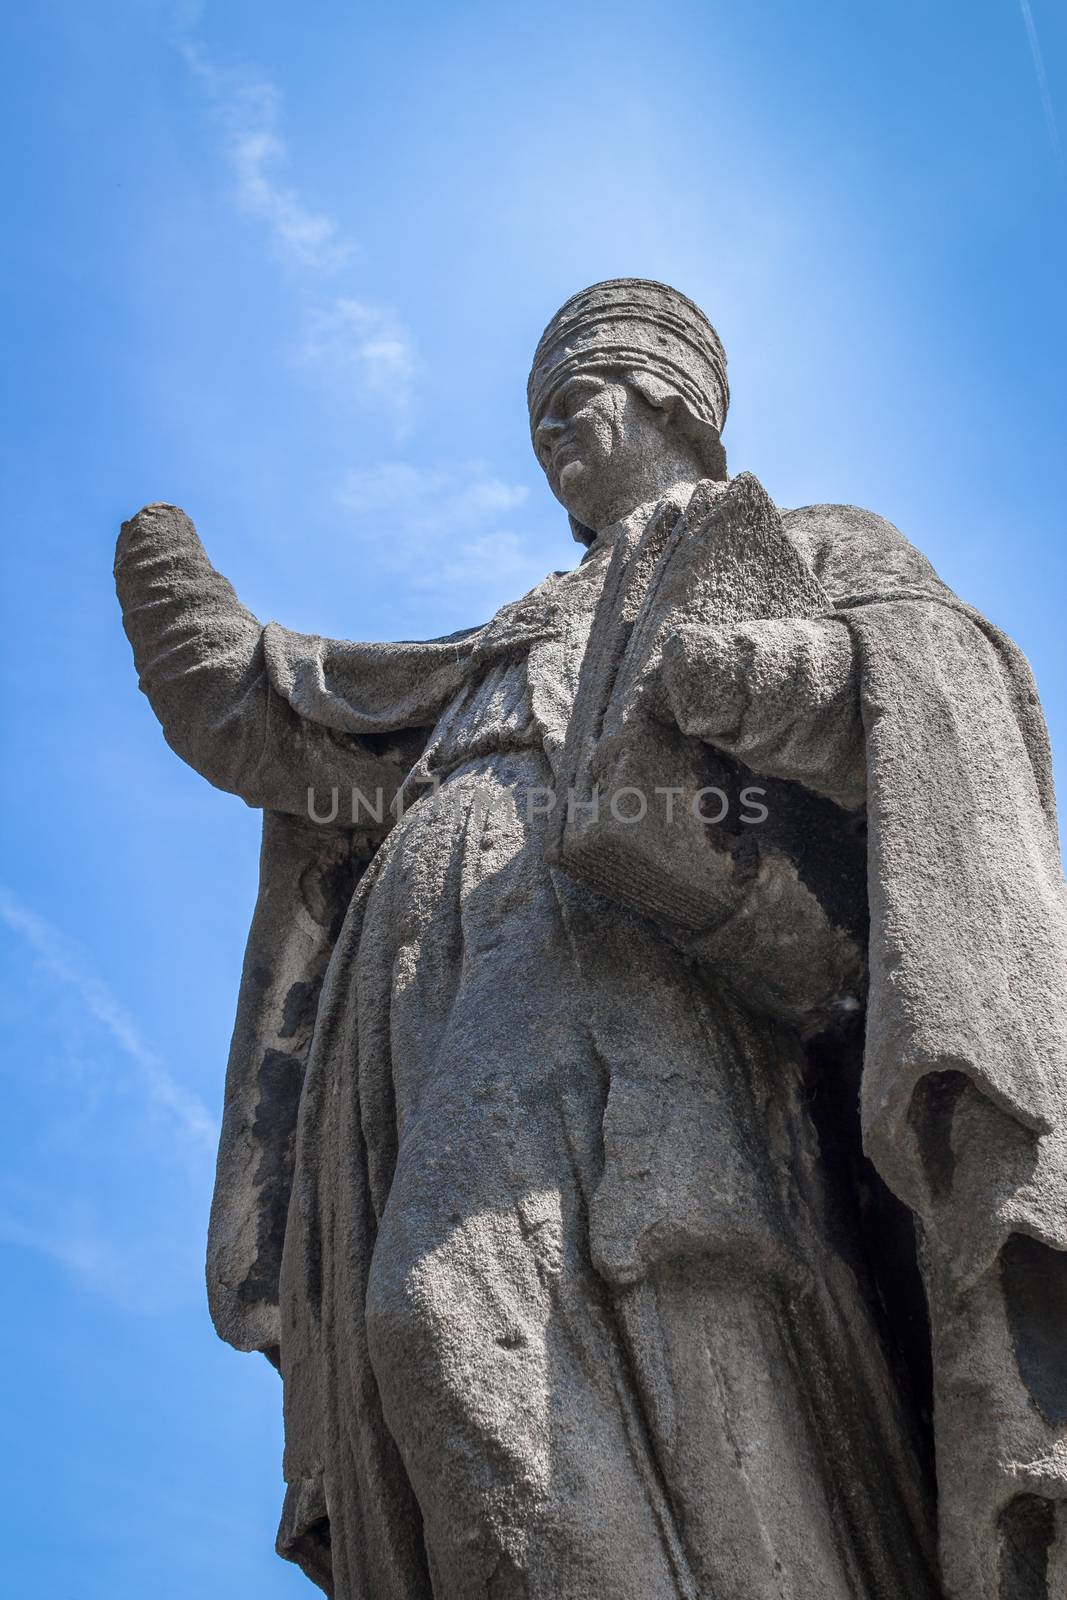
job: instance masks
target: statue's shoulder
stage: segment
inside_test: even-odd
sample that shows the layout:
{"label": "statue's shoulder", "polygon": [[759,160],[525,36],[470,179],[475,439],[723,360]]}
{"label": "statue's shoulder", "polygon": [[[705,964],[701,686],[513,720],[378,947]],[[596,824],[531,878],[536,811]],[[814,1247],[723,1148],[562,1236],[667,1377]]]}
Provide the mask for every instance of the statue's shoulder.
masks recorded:
{"label": "statue's shoulder", "polygon": [[888,520],[867,509],[851,505],[828,503],[789,509],[779,508],[785,533],[816,574],[825,589],[835,598],[879,591],[917,588],[945,592],[946,587],[927,558]]}

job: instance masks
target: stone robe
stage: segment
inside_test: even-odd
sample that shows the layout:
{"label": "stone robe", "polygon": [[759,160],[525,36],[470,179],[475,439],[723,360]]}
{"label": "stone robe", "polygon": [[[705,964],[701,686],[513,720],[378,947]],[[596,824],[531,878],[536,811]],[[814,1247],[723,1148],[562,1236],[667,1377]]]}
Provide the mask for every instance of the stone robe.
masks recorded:
{"label": "stone robe", "polygon": [[[125,526],[117,575],[143,684],[175,749],[213,781],[268,811],[262,874],[231,1061],[209,1268],[214,1316],[225,1337],[279,1361],[285,1386],[287,1500],[278,1546],[339,1600],[575,1600],[589,1596],[734,1600],[994,1600],[1005,1561],[1060,1571],[1065,1410],[1048,1338],[1048,1303],[1026,1249],[1062,1260],[1062,1090],[1051,1068],[1063,1030],[1063,907],[1042,728],[1024,663],[996,633],[957,603],[894,528],[850,508],[811,507],[784,520],[836,605],[816,622],[756,624],[692,644],[668,685],[679,724],[762,770],[835,797],[845,829],[871,811],[871,986],[865,1060],[860,1029],[807,1045],[683,961],[657,930],[546,865],[543,815],[607,558],[599,549],[472,633],[420,645],[344,645],[259,626],[208,563],[187,518],[157,506]],[[315,826],[306,816],[333,788],[405,795],[397,825]],[[892,1189],[919,1215],[932,1333],[917,1275],[910,1219],[860,1152],[860,1100],[868,1153]],[[936,1397],[944,1579],[937,1577],[930,1398]]]}

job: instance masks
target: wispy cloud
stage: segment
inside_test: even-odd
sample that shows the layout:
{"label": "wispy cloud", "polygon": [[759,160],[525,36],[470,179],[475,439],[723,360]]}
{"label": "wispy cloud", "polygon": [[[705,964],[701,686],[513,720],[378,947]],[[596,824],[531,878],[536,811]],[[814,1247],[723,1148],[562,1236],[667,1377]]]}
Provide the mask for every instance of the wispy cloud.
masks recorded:
{"label": "wispy cloud", "polygon": [[107,1245],[84,1217],[70,1217],[44,1225],[37,1221],[26,1221],[8,1211],[0,1211],[0,1241],[33,1251],[57,1262],[86,1281],[98,1284],[105,1275],[109,1275],[111,1253]]}
{"label": "wispy cloud", "polygon": [[0,1208],[0,1241],[7,1246],[27,1250],[61,1266],[84,1287],[129,1310],[150,1311],[157,1309],[159,1298],[158,1265],[155,1272],[142,1270],[149,1263],[137,1261],[103,1236],[83,1205],[72,1205],[46,1192],[11,1193],[12,1185],[5,1183]]}
{"label": "wispy cloud", "polygon": [[110,1216],[111,1238],[102,1229],[97,1206],[85,1196],[58,1192],[58,1176],[53,1174],[49,1184],[27,1184],[6,1178],[0,1180],[0,1244],[30,1252],[60,1266],[84,1288],[131,1313],[154,1315],[201,1289],[200,1236],[190,1206],[179,1200],[180,1227],[172,1226],[176,1219],[173,1203],[167,1214],[172,1227],[162,1229],[157,1211],[148,1227],[132,1227],[129,1213]]}
{"label": "wispy cloud", "polygon": [[1019,0],[1020,7],[1031,51],[1044,116],[1050,140],[1057,159],[1063,165],[1064,155],[1039,39],[1030,0]]}
{"label": "wispy cloud", "polygon": [[230,154],[238,182],[238,196],[246,211],[264,221],[281,247],[303,266],[332,265],[344,259],[348,252],[343,243],[339,241],[337,224],[329,214],[310,211],[302,202],[295,190],[276,181],[275,169],[288,158],[286,147],[281,139],[268,130],[240,132],[233,137]]}
{"label": "wispy cloud", "polygon": [[513,510],[522,505],[528,496],[528,486],[508,484],[488,474],[481,463],[471,463],[457,471],[425,468],[402,462],[385,462],[349,475],[339,495],[342,505],[361,515],[387,511],[400,514],[407,525],[424,527],[428,532],[444,533],[471,519]]}
{"label": "wispy cloud", "polygon": [[512,595],[532,586],[545,576],[543,566],[531,553],[521,536],[511,530],[499,530],[461,539],[433,568],[419,574],[414,586],[438,591],[443,587],[476,592],[488,584],[506,594]]}
{"label": "wispy cloud", "polygon": [[504,520],[522,508],[529,493],[526,485],[508,483],[490,474],[482,463],[474,462],[455,470],[424,468],[405,462],[384,462],[349,475],[339,494],[340,503],[360,519],[377,518],[388,531],[389,561],[405,569],[414,588],[464,589],[478,600],[499,589],[513,595],[514,586],[529,586],[544,577],[543,561]]}
{"label": "wispy cloud", "polygon": [[85,954],[55,926],[22,903],[5,889],[0,888],[0,920],[22,941],[53,980],[74,994],[87,1016],[107,1032],[134,1070],[136,1085],[153,1109],[166,1115],[181,1136],[202,1150],[212,1150],[217,1142],[217,1123],[198,1098],[176,1082],[158,1055],[142,1037],[134,1021],[110,989],[94,973]]}
{"label": "wispy cloud", "polygon": [[364,394],[384,400],[391,407],[398,425],[405,426],[412,406],[414,381],[418,368],[413,346],[398,319],[386,309],[350,297],[338,297],[326,308],[312,308],[305,317],[305,332],[299,356],[306,365],[321,367],[347,382],[354,373]]}
{"label": "wispy cloud", "polygon": [[285,176],[291,164],[290,151],[281,130],[282,100],[278,88],[268,79],[241,71],[222,68],[210,59],[200,42],[182,30],[174,35],[177,50],[204,93],[222,133],[224,151],[234,179],[234,196],[244,212],[264,223],[281,256],[295,266],[313,270],[337,268],[352,255],[352,245],[343,239],[338,222],[329,212],[312,209]]}
{"label": "wispy cloud", "polygon": [[177,15],[171,32],[174,44],[203,94],[221,134],[222,152],[232,175],[234,199],[241,212],[263,226],[278,256],[289,270],[296,291],[302,336],[297,348],[301,363],[346,382],[366,399],[386,408],[401,430],[409,421],[418,364],[412,338],[392,308],[370,303],[364,297],[325,289],[361,253],[333,214],[308,202],[292,178],[293,157],[284,133],[283,96],[271,79],[244,67],[224,67],[214,60],[195,33],[200,8],[187,8]]}

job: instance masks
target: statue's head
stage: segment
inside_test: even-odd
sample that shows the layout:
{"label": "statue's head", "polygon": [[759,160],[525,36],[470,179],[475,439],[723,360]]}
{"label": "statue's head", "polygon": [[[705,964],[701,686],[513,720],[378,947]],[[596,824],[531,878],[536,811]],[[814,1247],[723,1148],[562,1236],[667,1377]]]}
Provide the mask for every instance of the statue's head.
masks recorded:
{"label": "statue's head", "polygon": [[640,278],[600,282],[569,299],[552,319],[537,346],[527,389],[534,448],[554,494],[568,510],[576,538],[588,543],[596,533],[675,484],[727,476],[721,435],[729,400],[725,353],[714,329],[694,303],[668,286]]}

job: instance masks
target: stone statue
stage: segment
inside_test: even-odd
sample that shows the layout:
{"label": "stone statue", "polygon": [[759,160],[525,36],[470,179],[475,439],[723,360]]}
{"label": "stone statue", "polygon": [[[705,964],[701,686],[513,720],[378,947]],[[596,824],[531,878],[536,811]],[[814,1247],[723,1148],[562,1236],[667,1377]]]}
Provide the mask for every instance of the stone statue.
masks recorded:
{"label": "stone statue", "polygon": [[[1046,732],[1027,663],[1007,639],[951,593],[897,529],[869,512],[831,504],[778,513],[752,477],[728,479],[720,436],[728,404],[725,354],[704,314],[672,288],[621,279],[579,293],[548,324],[528,390],[534,450],[586,553],[480,628],[423,643],[359,644],[296,634],[245,611],[176,507],[151,505],[122,527],[115,574],[141,682],[174,749],[211,781],[265,812],[261,874],[230,1059],[209,1253],[211,1307],[222,1338],[270,1357],[284,1378],[287,1490],[277,1548],[337,1600],[1045,1600],[1067,1593],[1067,933]],[[648,806],[631,835],[621,804],[590,823],[590,773],[639,771],[674,800],[678,824]],[[709,761],[729,817],[673,780]]]}

